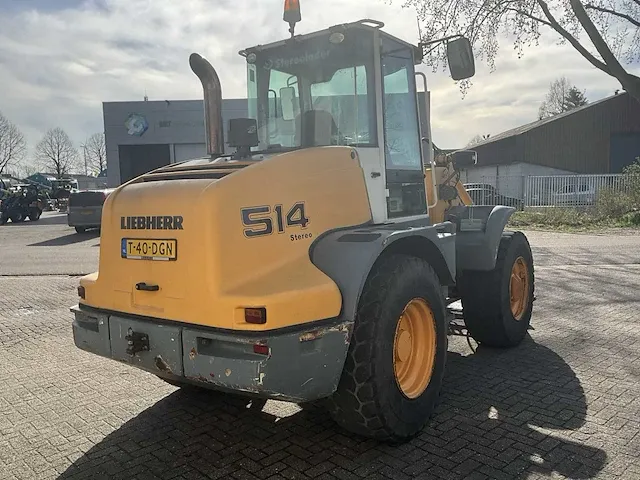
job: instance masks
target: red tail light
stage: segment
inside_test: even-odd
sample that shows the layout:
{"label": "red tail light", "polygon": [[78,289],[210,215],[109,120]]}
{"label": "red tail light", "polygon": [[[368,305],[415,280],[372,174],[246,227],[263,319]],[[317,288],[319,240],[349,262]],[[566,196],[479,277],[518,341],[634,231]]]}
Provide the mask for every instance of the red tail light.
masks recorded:
{"label": "red tail light", "polygon": [[253,324],[266,324],[266,308],[262,307],[263,308],[245,308],[245,322]]}
{"label": "red tail light", "polygon": [[256,344],[255,343],[253,347],[254,353],[262,355],[269,355],[269,347],[266,345]]}

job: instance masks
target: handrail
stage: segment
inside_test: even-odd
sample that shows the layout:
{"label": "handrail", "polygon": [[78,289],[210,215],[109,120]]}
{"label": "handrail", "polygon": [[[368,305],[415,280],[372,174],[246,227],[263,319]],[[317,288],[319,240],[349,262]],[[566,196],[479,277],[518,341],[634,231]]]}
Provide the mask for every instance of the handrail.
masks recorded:
{"label": "handrail", "polygon": [[[428,205],[428,209],[434,208],[437,204],[439,200],[438,195],[438,189],[436,179],[436,165],[434,156],[433,151],[433,147],[431,144],[431,138],[429,138],[429,150],[428,156],[431,168],[431,177],[433,188],[433,195],[435,200],[433,204],[429,204],[428,199],[427,200]],[[426,75],[422,72],[416,72],[415,75],[422,77],[424,86],[425,96],[425,112],[429,113],[429,106],[427,100],[427,80]],[[418,93],[416,87],[416,98]],[[427,117],[426,122],[430,121]],[[431,135],[430,128],[429,130],[429,135]]]}

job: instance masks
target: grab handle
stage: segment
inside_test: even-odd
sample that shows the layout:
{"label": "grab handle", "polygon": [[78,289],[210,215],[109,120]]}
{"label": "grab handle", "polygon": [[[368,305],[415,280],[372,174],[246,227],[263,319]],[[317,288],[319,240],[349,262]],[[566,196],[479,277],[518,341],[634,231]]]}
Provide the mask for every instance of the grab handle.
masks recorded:
{"label": "grab handle", "polygon": [[159,285],[147,284],[144,282],[140,282],[135,285],[136,290],[151,291],[158,291],[159,289]]}

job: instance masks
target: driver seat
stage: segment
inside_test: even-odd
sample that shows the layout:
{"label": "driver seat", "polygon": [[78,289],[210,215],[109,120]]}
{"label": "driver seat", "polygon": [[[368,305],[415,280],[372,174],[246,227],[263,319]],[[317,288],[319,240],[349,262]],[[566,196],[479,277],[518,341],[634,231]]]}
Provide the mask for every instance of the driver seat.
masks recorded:
{"label": "driver seat", "polygon": [[322,109],[317,110],[313,109],[303,113],[296,118],[296,139],[300,141],[299,145],[304,147],[321,146],[326,146],[334,144],[333,138],[338,135],[338,129],[334,119],[331,113]]}

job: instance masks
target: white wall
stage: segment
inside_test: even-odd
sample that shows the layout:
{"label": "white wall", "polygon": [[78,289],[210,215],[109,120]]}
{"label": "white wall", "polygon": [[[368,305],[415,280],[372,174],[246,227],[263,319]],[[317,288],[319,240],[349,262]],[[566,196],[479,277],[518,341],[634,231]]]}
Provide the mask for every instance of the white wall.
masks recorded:
{"label": "white wall", "polygon": [[190,143],[188,144],[173,144],[174,152],[173,161],[174,163],[206,156],[206,143]]}
{"label": "white wall", "polygon": [[556,168],[525,163],[522,164],[522,174],[526,176],[551,175],[567,175],[574,174],[577,172],[573,172]]}
{"label": "white wall", "polygon": [[526,184],[526,177],[538,175],[562,175],[575,173],[564,170],[543,166],[525,163],[513,163],[515,164],[501,165],[481,166],[468,169],[461,172],[461,179],[462,183],[484,183],[493,185],[500,194],[520,199],[524,198]]}

